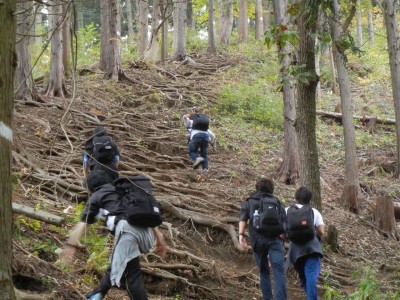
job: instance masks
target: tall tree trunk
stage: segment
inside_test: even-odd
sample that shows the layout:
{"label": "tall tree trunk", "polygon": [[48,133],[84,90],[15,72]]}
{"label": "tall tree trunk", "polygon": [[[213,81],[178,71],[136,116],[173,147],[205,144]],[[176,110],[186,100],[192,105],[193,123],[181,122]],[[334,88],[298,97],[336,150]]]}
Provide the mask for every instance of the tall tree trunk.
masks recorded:
{"label": "tall tree trunk", "polygon": [[233,12],[233,1],[231,0],[218,0],[219,12],[219,39],[222,45],[228,45],[231,36],[233,25],[233,19],[234,21]]}
{"label": "tall tree trunk", "polygon": [[154,63],[160,60],[160,45],[159,41],[161,33],[160,26],[159,28],[160,22],[160,9],[159,0],[153,0],[153,8],[151,24],[151,34],[150,41],[149,45],[144,54],[144,60],[147,61]]}
{"label": "tall tree trunk", "polygon": [[263,0],[263,32],[267,31],[270,29],[270,25],[271,5],[271,1],[269,0]]}
{"label": "tall tree trunk", "polygon": [[76,0],[74,1],[75,5],[75,14],[77,15],[73,17],[76,18],[76,26],[75,30],[77,30],[77,31],[84,27],[83,7],[82,2],[85,0]]}
{"label": "tall tree trunk", "polygon": [[138,18],[138,31],[137,42],[138,48],[137,46],[139,56],[143,58],[143,56],[148,44],[148,17],[149,11],[148,4],[146,0],[139,0],[138,5],[138,12],[137,10]]}
{"label": "tall tree trunk", "polygon": [[14,79],[14,70],[16,66],[16,59],[14,50],[15,44],[15,23],[14,16],[15,10],[15,0],[3,0],[0,5],[0,19],[2,23],[0,27],[0,55],[1,59],[0,70],[0,148],[0,166],[1,170],[0,175],[0,235],[2,240],[0,244],[0,298],[4,300],[15,300],[15,297],[12,278],[12,228],[13,224],[12,215],[12,202],[11,161],[11,147],[13,135],[12,128],[12,117],[14,101],[13,81]]}
{"label": "tall tree trunk", "polygon": [[208,47],[207,51],[210,53],[215,53],[217,49],[216,46],[215,38],[214,21],[215,21],[214,14],[214,0],[208,0],[208,16],[209,14],[208,21],[208,29],[207,27],[208,33]]}
{"label": "tall tree trunk", "polygon": [[[297,142],[295,129],[293,125],[296,117],[295,105],[294,88],[292,83],[287,79],[283,79],[282,86],[283,84],[284,120],[284,139],[283,160],[277,172],[278,179],[288,184],[294,184],[298,176],[298,165]],[[281,34],[277,38],[278,56],[280,59],[280,71],[281,75],[286,74],[291,64],[291,48],[290,44],[281,40]],[[274,0],[273,5],[276,25],[287,26],[289,17],[287,14],[287,0]]]}
{"label": "tall tree trunk", "polygon": [[375,34],[374,30],[373,15],[371,7],[369,7],[368,10],[368,28],[369,42],[372,47],[374,44],[374,38]]}
{"label": "tall tree trunk", "polygon": [[64,74],[66,77],[70,76],[71,72],[70,57],[70,16],[69,18],[70,12],[67,3],[63,3],[62,6],[62,14],[63,14],[62,18],[64,18],[63,24],[62,27],[62,38],[63,48],[62,46],[63,51],[62,56],[63,54],[63,60]]}
{"label": "tall tree trunk", "polygon": [[105,72],[108,70],[108,64],[109,60],[108,59],[110,55],[109,41],[111,37],[110,32],[109,26],[110,20],[110,4],[109,0],[101,0],[101,28],[100,51],[100,69]]}
{"label": "tall tree trunk", "polygon": [[62,6],[59,0],[48,1],[51,5],[51,11],[49,16],[50,22],[50,28],[52,33],[51,44],[51,49],[50,70],[49,81],[45,93],[46,95],[62,97],[66,97],[67,93],[64,82],[63,57],[62,26]]}
{"label": "tall tree trunk", "polygon": [[238,29],[238,43],[247,43],[248,41],[248,21],[247,4],[247,0],[239,0],[239,9],[238,24],[239,22]]}
{"label": "tall tree trunk", "polygon": [[42,19],[41,6],[39,3],[35,3],[35,18],[34,22],[35,38],[35,42],[40,44],[42,41],[42,35],[43,33],[41,31],[42,23]]}
{"label": "tall tree trunk", "polygon": [[260,39],[262,38],[263,32],[263,13],[262,0],[256,0],[255,11],[255,39],[259,40]]}
{"label": "tall tree trunk", "polygon": [[14,86],[15,98],[31,101],[36,101],[38,100],[43,101],[36,90],[31,71],[31,58],[29,48],[29,38],[27,35],[31,25],[30,20],[26,14],[29,13],[30,3],[26,1],[27,2],[18,2],[17,6],[19,12],[16,16],[17,24],[17,42],[15,48],[17,59],[17,67],[15,71]]}
{"label": "tall tree trunk", "polygon": [[313,191],[312,205],[318,209],[322,208],[321,207],[320,173],[319,168],[318,151],[316,139],[316,105],[315,92],[318,80],[315,70],[315,40],[317,25],[318,11],[321,0],[303,0],[301,10],[296,17],[296,22],[298,29],[299,41],[297,58],[298,65],[302,66],[299,71],[304,74],[308,74],[307,78],[307,82],[298,81],[297,88],[296,123],[295,124],[299,153],[299,164],[300,184],[306,186]]}
{"label": "tall tree trunk", "polygon": [[106,79],[119,80],[121,75],[123,74],[121,65],[120,44],[120,34],[121,30],[120,17],[120,0],[108,0],[110,3],[110,13],[109,26],[110,34],[109,47],[108,68],[104,76]]}
{"label": "tall tree trunk", "polygon": [[342,197],[351,212],[358,213],[359,209],[358,200],[358,190],[359,186],[358,175],[358,169],[356,149],[355,132],[353,120],[353,111],[350,82],[348,71],[345,64],[346,58],[340,43],[343,38],[341,10],[338,0],[332,0],[332,8],[333,14],[331,27],[333,44],[333,54],[337,71],[339,84],[341,103],[345,150],[345,183]]}
{"label": "tall tree trunk", "polygon": [[173,50],[174,52],[172,60],[183,60],[186,55],[186,42],[185,38],[186,18],[187,0],[173,0],[173,20],[174,24],[173,43]]}
{"label": "tall tree trunk", "polygon": [[361,9],[360,5],[360,1],[357,1],[356,17],[357,29],[357,44],[358,48],[361,48],[363,44],[363,39],[362,26]]}
{"label": "tall tree trunk", "polygon": [[128,38],[132,38],[134,34],[133,25],[132,7],[131,0],[126,0],[126,12],[127,20],[128,34]]}
{"label": "tall tree trunk", "polygon": [[397,11],[397,3],[392,0],[383,0],[383,11],[385,24],[386,28],[387,42],[389,53],[389,59],[391,75],[392,87],[396,124],[396,160],[397,164],[396,175],[395,173],[396,178],[400,178],[400,107],[400,50],[399,31],[397,17],[396,13]]}
{"label": "tall tree trunk", "polygon": [[164,65],[167,55],[168,57],[168,19],[167,12],[168,2],[165,0],[160,0],[160,6],[162,21],[162,34],[161,53],[161,61]]}
{"label": "tall tree trunk", "polygon": [[195,22],[193,16],[193,2],[192,0],[188,0],[187,3],[187,10],[186,14],[187,24],[187,28],[193,30],[195,29]]}

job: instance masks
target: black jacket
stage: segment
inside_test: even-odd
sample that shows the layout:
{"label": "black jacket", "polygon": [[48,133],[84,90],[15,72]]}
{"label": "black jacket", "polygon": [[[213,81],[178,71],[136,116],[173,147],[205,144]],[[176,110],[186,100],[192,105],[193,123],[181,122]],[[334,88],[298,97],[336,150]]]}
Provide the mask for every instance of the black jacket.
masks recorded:
{"label": "black jacket", "polygon": [[[252,222],[254,212],[260,208],[260,199],[266,197],[271,197],[276,199],[280,203],[279,199],[271,194],[264,192],[258,191],[260,192],[253,192],[241,205],[240,212],[239,221],[243,221],[248,222],[249,220],[249,232],[251,245],[253,248],[256,242],[259,237],[266,238],[254,230]],[[286,228],[286,215],[284,206],[281,203],[280,208],[280,214],[283,225],[284,223],[284,228]]]}
{"label": "black jacket", "polygon": [[[123,219],[123,215],[125,210],[120,201],[120,197],[113,184],[105,184],[96,189],[90,197],[86,204],[81,216],[81,221],[86,223],[91,224],[97,221],[97,217],[99,214],[101,212],[105,215],[116,216],[115,224],[121,219]],[[103,211],[100,211],[101,208]]]}

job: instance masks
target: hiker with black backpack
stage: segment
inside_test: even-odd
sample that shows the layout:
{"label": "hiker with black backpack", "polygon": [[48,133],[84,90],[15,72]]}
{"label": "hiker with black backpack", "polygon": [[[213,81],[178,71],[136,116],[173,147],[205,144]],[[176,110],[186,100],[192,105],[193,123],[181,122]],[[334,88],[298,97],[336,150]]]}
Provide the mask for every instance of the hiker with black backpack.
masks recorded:
{"label": "hiker with black backpack", "polygon": [[118,172],[118,165],[120,158],[120,153],[117,145],[107,131],[103,126],[97,126],[93,131],[92,136],[86,141],[85,146],[83,157],[83,166],[85,178],[90,171],[97,170],[104,170],[111,178],[113,180],[119,177]]}
{"label": "hiker with black backpack", "polygon": [[317,288],[318,278],[320,271],[320,260],[323,256],[321,240],[324,234],[325,227],[321,213],[316,209],[311,207],[310,203],[312,196],[312,192],[306,187],[302,185],[295,193],[296,204],[291,205],[286,208],[288,227],[287,233],[289,241],[289,247],[286,264],[286,270],[293,265],[299,275],[300,283],[306,294],[308,300],[318,300]]}
{"label": "hiker with black backpack", "polygon": [[208,151],[209,143],[214,143],[216,138],[215,134],[209,129],[209,117],[205,114],[196,113],[192,114],[187,114],[183,115],[183,121],[184,125],[190,133],[188,150],[190,158],[194,161],[193,168],[196,169],[201,165],[202,165],[204,172],[208,172],[209,165],[208,156],[207,157]]}
{"label": "hiker with black backpack", "polygon": [[[149,252],[154,246],[154,252],[162,258],[164,258],[167,252],[167,247],[161,232],[157,227],[161,222],[161,218],[150,218],[152,222],[147,224],[142,222],[147,218],[138,218],[142,221],[141,225],[133,225],[130,221],[129,214],[125,202],[120,199],[127,196],[125,192],[121,194],[117,186],[113,184],[109,176],[102,170],[94,170],[89,173],[86,180],[88,188],[92,193],[81,215],[81,220],[77,225],[72,235],[68,240],[61,254],[62,261],[69,264],[73,263],[76,252],[79,247],[79,241],[86,231],[87,225],[95,222],[105,215],[105,223],[108,228],[115,236],[114,248],[110,260],[110,266],[104,274],[100,281],[99,285],[94,289],[87,299],[94,300],[102,300],[111,287],[123,287],[128,293],[130,300],[146,300],[148,299],[140,266],[140,254]],[[139,184],[146,192],[150,194],[151,191],[147,189],[145,184]],[[146,181],[141,175],[138,181]],[[128,186],[124,185],[123,189],[129,190]],[[153,210],[155,213],[159,213],[158,208]],[[141,199],[132,199],[140,202]]]}
{"label": "hiker with black backpack", "polygon": [[[274,185],[272,180],[263,178],[257,181],[256,186],[256,192],[253,192],[241,205],[239,223],[239,242],[246,252],[251,247],[247,244],[245,229],[249,221],[249,233],[253,257],[259,269],[260,275],[260,284],[263,300],[287,300],[286,285],[286,279],[284,266],[285,260],[285,253],[283,241],[286,224],[286,216],[285,211],[278,198],[273,195],[274,189]],[[271,267],[274,279],[274,299],[272,295],[271,277]]]}

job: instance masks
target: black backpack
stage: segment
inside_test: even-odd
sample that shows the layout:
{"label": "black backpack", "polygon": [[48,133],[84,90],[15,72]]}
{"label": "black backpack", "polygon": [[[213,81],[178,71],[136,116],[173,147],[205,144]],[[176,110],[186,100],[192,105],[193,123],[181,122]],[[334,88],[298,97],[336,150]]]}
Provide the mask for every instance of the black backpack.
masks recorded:
{"label": "black backpack", "polygon": [[293,242],[299,244],[303,244],[309,241],[314,239],[315,235],[314,216],[313,211],[310,205],[304,205],[300,208],[296,205],[292,205],[287,209],[288,231],[288,239]]}
{"label": "black backpack", "polygon": [[209,118],[207,115],[203,114],[196,114],[193,116],[193,120],[192,129],[194,129],[203,131],[207,131],[209,128]]}
{"label": "black backpack", "polygon": [[115,154],[114,144],[110,136],[95,136],[93,139],[93,155],[94,159],[101,163],[108,163],[114,160]]}
{"label": "black backpack", "polygon": [[121,197],[121,202],[125,210],[124,217],[130,224],[145,227],[151,227],[153,228],[162,224],[159,204],[152,194],[152,184],[149,178],[139,175],[140,176],[124,177],[119,178],[113,182],[113,183]]}
{"label": "black backpack", "polygon": [[270,238],[277,237],[285,231],[285,219],[283,211],[280,202],[277,198],[271,197],[265,197],[260,199],[260,205],[259,209],[254,212],[253,217],[253,227],[258,233]]}

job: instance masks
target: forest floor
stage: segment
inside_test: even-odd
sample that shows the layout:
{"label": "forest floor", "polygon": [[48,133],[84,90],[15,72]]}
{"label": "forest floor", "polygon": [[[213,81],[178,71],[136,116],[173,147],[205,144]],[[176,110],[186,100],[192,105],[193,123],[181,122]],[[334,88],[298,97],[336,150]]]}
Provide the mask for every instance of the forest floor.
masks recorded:
{"label": "forest floor", "polygon": [[[264,153],[256,160],[251,152],[254,146],[238,136],[238,141],[226,141],[223,135],[238,128],[226,128],[221,120],[212,118],[211,128],[217,135],[216,149],[210,148],[210,171],[206,176],[199,170],[193,170],[187,151],[187,134],[182,125],[181,116],[199,106],[210,110],[216,103],[216,94],[222,83],[220,74],[240,62],[242,58],[204,55],[192,56],[197,64],[168,63],[161,66],[152,66],[141,63],[132,63],[124,69],[130,81],[113,82],[102,79],[102,74],[82,71],[76,82],[76,96],[74,100],[43,96],[44,102],[16,101],[14,119],[15,139],[13,155],[13,171],[19,174],[19,184],[16,188],[13,201],[65,217],[68,222],[60,228],[15,214],[14,253],[13,267],[15,287],[25,292],[47,295],[41,299],[83,299],[95,284],[91,278],[101,275],[95,268],[84,267],[92,254],[83,246],[73,267],[59,266],[57,252],[64,244],[77,219],[68,209],[87,199],[87,192],[82,185],[82,146],[96,125],[104,125],[120,147],[121,154],[120,175],[144,174],[153,180],[155,197],[161,202],[165,224],[161,227],[171,251],[163,261],[151,254],[143,256],[142,264],[150,299],[260,299],[258,271],[250,253],[238,251],[237,228],[240,203],[253,191],[256,180],[261,174],[273,178],[282,156],[282,134],[254,131],[254,136]],[[377,271],[377,279],[382,290],[398,289],[400,281],[400,243],[393,237],[385,237],[376,227],[371,210],[373,200],[385,193],[389,187],[400,190],[398,182],[389,171],[382,171],[394,161],[393,148],[371,150],[358,149],[362,189],[360,214],[356,215],[345,210],[339,200],[343,182],[343,157],[330,159],[331,149],[321,144],[322,213],[326,224],[338,228],[339,249],[335,252],[325,245],[319,287],[322,299],[325,285],[345,293],[357,290],[358,280],[352,273],[369,265]],[[306,299],[293,271],[288,276],[288,300]],[[276,181],[275,194],[287,204],[293,201],[295,186]],[[128,299],[124,292],[112,289],[105,299]],[[330,131],[328,121],[322,134],[340,140],[340,135]],[[72,80],[68,80],[66,89],[73,91]],[[112,250],[112,237],[104,249]],[[394,128],[383,129],[395,134]]]}

